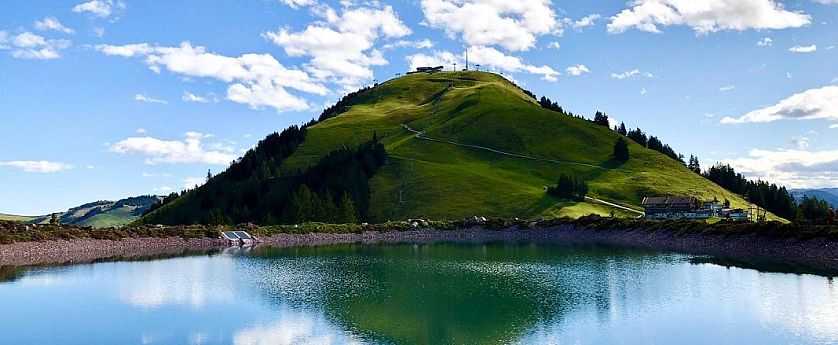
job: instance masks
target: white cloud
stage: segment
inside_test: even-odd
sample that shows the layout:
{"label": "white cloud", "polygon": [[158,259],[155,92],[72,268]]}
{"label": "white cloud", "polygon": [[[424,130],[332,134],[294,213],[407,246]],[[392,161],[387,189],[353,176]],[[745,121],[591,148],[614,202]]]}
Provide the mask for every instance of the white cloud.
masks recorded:
{"label": "white cloud", "polygon": [[446,51],[434,51],[432,55],[424,54],[417,54],[406,56],[405,59],[408,62],[410,70],[414,70],[418,67],[433,66],[443,66],[448,70],[452,69],[455,62],[459,66],[465,66],[461,58],[450,52]]}
{"label": "white cloud", "polygon": [[719,92],[725,92],[730,91],[736,88],[736,86],[734,85],[729,85],[731,84],[723,86],[718,89]]}
{"label": "white cloud", "polygon": [[[547,65],[537,66],[524,63],[520,58],[507,55],[491,47],[471,47],[469,50],[469,58],[471,65],[480,64],[482,69],[494,69],[510,73],[523,72],[537,75],[541,75],[544,80],[551,81],[555,81],[557,76],[562,74]],[[405,58],[409,65],[411,70],[423,66],[443,66],[449,70],[453,68],[453,64],[456,63],[460,69],[465,67],[464,57],[452,53],[448,51],[434,51],[431,55],[425,54],[417,54],[406,56]]]}
{"label": "white cloud", "polygon": [[769,47],[773,45],[773,39],[767,37],[762,39],[757,42],[757,46],[765,47]]}
{"label": "white cloud", "polygon": [[640,94],[643,95],[647,94],[648,92],[646,88],[645,87],[641,89]]}
{"label": "white cloud", "polygon": [[60,171],[72,169],[73,165],[64,163],[47,161],[0,161],[0,167],[8,167],[26,172],[47,173],[59,172]]}
{"label": "white cloud", "polygon": [[297,9],[301,7],[309,6],[317,4],[317,0],[281,0],[279,1],[294,9]]}
{"label": "white cloud", "polygon": [[5,50],[11,50],[11,54],[14,58],[29,59],[40,59],[45,60],[61,58],[59,51],[65,49],[71,45],[70,41],[61,39],[47,39],[44,37],[27,31],[10,37],[7,33],[0,31],[0,49]]}
{"label": "white cloud", "polygon": [[144,172],[140,175],[144,178],[169,178],[173,176],[171,174],[163,173],[152,173]]}
{"label": "white cloud", "polygon": [[110,146],[108,150],[109,152],[123,155],[128,154],[134,154],[146,156],[145,164],[159,164],[196,163],[206,164],[227,165],[237,157],[226,152],[208,150],[202,147],[201,140],[211,137],[211,135],[195,132],[187,132],[185,141],[168,141],[150,137],[134,137],[125,139]]}
{"label": "white cloud", "polygon": [[52,30],[62,32],[66,34],[73,34],[75,30],[68,28],[61,24],[57,18],[49,16],[51,17],[46,17],[42,20],[36,21],[34,25],[36,29],[41,30]]}
{"label": "white cloud", "polygon": [[636,68],[631,70],[620,73],[611,73],[611,78],[621,80],[625,79],[629,79],[639,75],[648,78],[654,78],[653,74],[649,72],[642,72]]}
{"label": "white cloud", "polygon": [[93,16],[103,18],[108,17],[115,13],[125,9],[125,3],[120,0],[115,1],[111,0],[94,0],[78,4],[72,8],[72,11],[76,13],[82,13],[86,12],[91,14]]}
{"label": "white cloud", "polygon": [[809,147],[811,138],[806,137],[800,137],[798,138],[793,138],[791,141],[792,145],[799,149],[804,150]]}
{"label": "white cloud", "polygon": [[807,46],[796,46],[789,48],[789,51],[795,53],[811,53],[817,51],[817,46],[814,44]]}
{"label": "white cloud", "polygon": [[534,47],[538,36],[549,34],[561,35],[561,26],[550,6],[550,0],[487,1],[479,0],[421,0],[421,6],[425,16],[425,21],[430,27],[444,30],[449,37],[453,38],[460,37],[468,46],[492,46],[499,45],[510,51],[525,51]]}
{"label": "white cloud", "polygon": [[146,133],[146,129],[142,128],[138,128],[136,131],[136,133],[141,134]]}
{"label": "white cloud", "polygon": [[497,49],[490,47],[471,47],[469,50],[469,58],[471,63],[478,64],[499,69],[508,72],[524,72],[537,75],[541,75],[544,80],[551,81],[555,81],[557,76],[562,74],[547,65],[538,66],[527,64],[517,57],[507,55]]}
{"label": "white cloud", "polygon": [[577,31],[581,31],[586,27],[594,25],[596,21],[602,17],[598,14],[592,14],[575,21],[569,18],[564,18],[562,22]]}
{"label": "white cloud", "polygon": [[754,149],[749,152],[749,157],[726,160],[722,162],[729,164],[744,175],[769,181],[784,185],[790,188],[809,188],[832,187],[838,185],[838,150],[828,151],[784,150],[771,151],[767,150]]}
{"label": "white cloud", "polygon": [[168,102],[164,100],[158,99],[144,95],[145,94],[137,94],[134,96],[134,100],[138,102],[149,103],[168,104]]}
{"label": "white cloud", "polygon": [[547,46],[548,48],[552,48],[558,50],[562,47],[561,46],[560,42],[556,41],[552,41],[554,42],[550,42]]}
{"label": "white cloud", "polygon": [[611,18],[611,22],[607,26],[608,31],[612,33],[621,33],[633,28],[644,31],[656,33],[660,32],[658,26],[685,25],[690,27],[698,34],[706,34],[724,30],[735,30],[742,31],[752,29],[757,30],[795,28],[810,25],[811,17],[805,13],[788,11],[783,5],[772,0],[704,0],[700,1],[670,0],[632,0],[631,8],[625,9]]}
{"label": "white cloud", "polygon": [[405,40],[401,40],[391,43],[386,44],[381,47],[384,49],[405,48],[426,49],[434,47],[434,43],[428,39],[424,39],[422,40],[413,41]]}
{"label": "white cloud", "polygon": [[578,64],[578,65],[568,67],[566,70],[567,73],[574,76],[579,76],[583,74],[589,73],[590,71],[586,66],[582,64]]}
{"label": "white cloud", "polygon": [[817,3],[824,4],[838,4],[838,0],[813,0]]}
{"label": "white cloud", "polygon": [[205,97],[196,95],[187,91],[185,91],[182,96],[182,100],[186,102],[199,103],[208,103],[209,99]]}
{"label": "white cloud", "polygon": [[182,180],[182,185],[181,189],[184,190],[190,189],[201,186],[202,185],[206,182],[206,178],[204,177],[186,177],[188,178]]}
{"label": "white cloud", "polygon": [[171,187],[167,186],[163,186],[156,188],[154,188],[153,191],[159,193],[169,193],[173,190]]}
{"label": "white cloud", "polygon": [[304,31],[293,32],[286,28],[280,28],[277,32],[265,32],[263,36],[282,48],[287,55],[293,57],[310,57],[304,68],[318,80],[336,83],[342,86],[345,90],[357,88],[361,84],[373,79],[372,66],[381,66],[389,63],[375,46],[376,41],[381,37],[388,38],[400,38],[408,35],[412,32],[399,18],[391,6],[386,6],[380,9],[364,7],[360,8],[344,8],[342,14],[338,15],[330,8],[325,6],[314,12],[325,20],[308,25]]}
{"label": "white cloud", "polygon": [[315,81],[304,71],[287,68],[269,54],[245,54],[239,57],[231,57],[207,52],[206,48],[198,46],[194,47],[188,42],[183,42],[179,47],[152,46],[146,43],[117,46],[109,45],[100,45],[95,48],[107,55],[127,57],[145,57],[144,62],[154,71],[160,73],[162,66],[172,72],[192,77],[205,77],[220,80],[228,84],[227,99],[238,103],[247,104],[256,109],[267,106],[275,109],[279,112],[288,111],[299,111],[308,109],[309,105],[305,99],[290,93],[287,88],[313,94],[324,95],[328,94],[328,89],[320,83]]}
{"label": "white cloud", "polygon": [[838,86],[828,86],[821,88],[808,90],[791,96],[774,105],[750,112],[738,118],[726,117],[722,119],[721,124],[755,123],[770,122],[784,119],[803,120],[824,119],[838,121]]}
{"label": "white cloud", "polygon": [[833,124],[828,127],[830,129],[838,129],[838,124]]}

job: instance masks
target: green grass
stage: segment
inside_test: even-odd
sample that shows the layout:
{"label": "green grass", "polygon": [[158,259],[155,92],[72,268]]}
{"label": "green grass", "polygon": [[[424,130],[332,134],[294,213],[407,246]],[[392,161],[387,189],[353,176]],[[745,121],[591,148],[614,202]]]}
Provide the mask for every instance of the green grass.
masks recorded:
{"label": "green grass", "polygon": [[0,213],[0,221],[5,221],[24,222],[28,222],[38,217],[33,216],[24,216],[14,215],[4,214]]}
{"label": "green grass", "polygon": [[[592,203],[572,203],[551,198],[543,191],[562,173],[575,175],[589,182],[590,196],[638,209],[644,195],[695,195],[703,199],[729,199],[733,207],[747,207],[745,200],[690,171],[681,163],[630,142],[631,159],[623,164],[612,161],[612,146],[619,136],[610,129],[544,109],[501,76],[482,72],[444,72],[434,74],[414,74],[382,83],[363,96],[364,100],[339,116],[309,128],[306,141],[283,165],[286,172],[309,167],[325,154],[343,146],[351,147],[369,139],[375,131],[382,137],[390,158],[383,168],[371,181],[372,192],[370,213],[374,221],[381,221],[419,217],[438,219],[454,219],[477,214],[494,217],[579,216],[595,213],[633,217],[633,214]],[[431,138],[486,147],[510,153],[534,156],[546,160],[535,160],[508,156],[484,150],[419,139],[405,129],[403,123]],[[446,91],[447,83],[452,83],[454,87]]]}

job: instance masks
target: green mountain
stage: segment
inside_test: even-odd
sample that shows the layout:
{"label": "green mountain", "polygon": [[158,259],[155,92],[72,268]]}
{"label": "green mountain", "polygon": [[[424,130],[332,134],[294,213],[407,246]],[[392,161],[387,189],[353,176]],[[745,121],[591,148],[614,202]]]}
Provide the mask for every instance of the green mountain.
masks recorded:
{"label": "green mountain", "polygon": [[0,213],[0,221],[4,221],[23,222],[28,222],[38,217],[32,216],[26,216],[12,215]]}
{"label": "green mountain", "polygon": [[[363,221],[399,220],[409,218],[456,219],[472,215],[507,217],[566,216],[576,217],[593,213],[638,216],[629,209],[640,210],[642,197],[657,195],[695,195],[704,199],[730,200],[733,207],[747,207],[745,200],[691,171],[680,162],[629,141],[630,158],[624,162],[613,158],[613,148],[620,135],[608,128],[586,120],[542,108],[532,96],[500,75],[482,72],[442,72],[410,74],[351,94],[324,112],[319,122],[313,122],[296,132],[272,135],[230,168],[204,186],[183,196],[149,216],[145,221],[166,223],[213,220],[271,222],[295,221],[287,214],[320,195],[323,210],[340,206],[341,184],[328,182],[347,174],[340,165],[323,163],[338,150],[352,150],[367,143],[376,135],[387,152],[382,166],[362,170],[369,187],[350,191],[350,202],[366,204],[357,213]],[[563,173],[588,182],[590,199],[583,201],[560,200],[545,193]],[[308,187],[304,197],[295,194],[303,183]]]}
{"label": "green mountain", "polygon": [[[158,202],[161,198],[157,196],[139,196],[113,201],[97,201],[74,207],[65,212],[61,213],[58,217],[62,224],[69,224],[81,226],[89,226],[97,228],[126,225],[138,219],[149,207]],[[21,220],[29,223],[38,224],[44,224],[49,223],[51,219],[51,215],[31,217],[27,220]]]}

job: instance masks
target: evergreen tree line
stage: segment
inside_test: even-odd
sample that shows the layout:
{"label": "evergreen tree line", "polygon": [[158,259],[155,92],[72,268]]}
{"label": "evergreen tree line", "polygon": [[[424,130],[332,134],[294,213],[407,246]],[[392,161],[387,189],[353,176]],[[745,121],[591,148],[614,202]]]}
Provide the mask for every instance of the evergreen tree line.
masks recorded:
{"label": "evergreen tree line", "polygon": [[654,136],[648,136],[639,128],[631,130],[627,130],[625,124],[621,123],[619,126],[615,126],[614,131],[624,136],[649,149],[657,151],[673,159],[685,164],[684,157],[683,155],[679,154],[672,148],[668,144],[664,144],[661,140]]}
{"label": "evergreen tree line", "polygon": [[[630,131],[626,128],[625,123],[622,123],[618,126],[613,127],[614,131],[628,138],[645,147],[659,152],[667,156],[684,164],[688,164],[684,160],[684,156],[678,153],[670,146],[664,143],[658,138],[654,136],[648,136],[639,128]],[[571,113],[566,113],[562,107],[545,96],[542,96],[538,101],[539,105],[543,108],[577,118],[587,120],[584,116],[577,116]],[[603,112],[597,111],[594,116],[590,121],[597,125],[610,128],[609,117]],[[691,167],[690,169],[700,174],[700,169],[697,170]],[[694,158],[697,166],[697,158]]]}
{"label": "evergreen tree line", "polygon": [[368,86],[355,91],[350,93],[341,98],[337,103],[325,109],[318,118],[317,121],[321,122],[326,120],[337,116],[346,111],[353,105],[358,104],[362,100],[361,96],[366,93],[373,88]]}
{"label": "evergreen tree line", "polygon": [[759,180],[755,181],[750,180],[738,173],[729,165],[719,163],[703,173],[705,178],[733,192],[744,196],[751,202],[785,219],[801,221],[818,221],[825,220],[830,207],[825,201],[807,197],[798,203],[785,187]]}
{"label": "evergreen tree line", "polygon": [[245,180],[236,175],[228,174],[229,170],[214,177],[205,185],[187,194],[184,201],[162,208],[144,218],[144,223],[157,224],[180,224],[199,223],[212,225],[252,222],[264,225],[293,224],[309,221],[336,222],[355,222],[367,219],[370,192],[368,181],[384,163],[386,156],[385,148],[374,134],[373,140],[354,149],[344,147],[334,151],[321,158],[317,164],[303,171],[278,173],[283,159],[266,160],[256,166]]}
{"label": "evergreen tree line", "polygon": [[588,183],[576,177],[562,174],[558,179],[556,186],[549,187],[547,191],[550,195],[561,198],[583,201],[588,191]]}
{"label": "evergreen tree line", "polygon": [[[272,133],[230,165],[227,170],[214,178],[208,173],[207,183],[203,187],[170,194],[143,213],[142,223],[178,224],[197,223],[216,224],[251,221],[259,221],[271,224],[290,220],[275,209],[278,205],[284,207],[287,198],[281,195],[292,195],[297,190],[287,184],[288,177],[280,175],[280,169],[284,160],[293,154],[305,139],[307,128],[327,119],[335,117],[348,110],[350,106],[359,103],[362,96],[370,91],[372,87],[365,87],[345,96],[335,104],[325,109],[318,118],[300,126],[291,126],[279,133]],[[164,206],[185,195],[190,195],[187,201],[170,209],[163,209]],[[261,201],[265,198],[271,200]]]}

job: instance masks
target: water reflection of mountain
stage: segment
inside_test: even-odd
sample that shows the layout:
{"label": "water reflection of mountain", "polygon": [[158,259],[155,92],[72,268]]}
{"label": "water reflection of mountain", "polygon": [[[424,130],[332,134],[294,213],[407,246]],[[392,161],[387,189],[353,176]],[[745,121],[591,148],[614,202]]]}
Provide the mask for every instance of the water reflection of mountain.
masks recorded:
{"label": "water reflection of mountain", "polygon": [[[622,249],[599,247],[569,247],[502,244],[473,245],[436,244],[430,245],[367,246],[351,245],[281,249],[261,248],[251,252],[243,266],[253,270],[254,287],[274,303],[320,308],[337,323],[373,342],[422,343],[511,343],[542,325],[556,324],[566,313],[592,303],[602,317],[608,318],[612,298],[625,298],[614,292],[625,290],[615,284],[631,284],[671,261],[670,257]],[[622,279],[620,275],[629,275],[632,279]]]}

